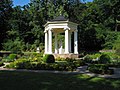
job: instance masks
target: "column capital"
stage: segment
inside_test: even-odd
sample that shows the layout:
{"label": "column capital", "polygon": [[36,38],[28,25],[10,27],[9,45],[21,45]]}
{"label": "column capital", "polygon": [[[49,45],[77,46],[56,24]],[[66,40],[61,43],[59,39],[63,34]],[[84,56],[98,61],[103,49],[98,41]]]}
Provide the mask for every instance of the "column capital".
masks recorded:
{"label": "column capital", "polygon": [[47,33],[48,29],[46,29],[45,28],[44,33]]}
{"label": "column capital", "polygon": [[45,30],[44,33],[47,33],[47,30]]}
{"label": "column capital", "polygon": [[50,31],[51,31],[54,29],[52,28],[47,29]]}
{"label": "column capital", "polygon": [[74,32],[78,32],[78,28],[77,30],[76,28]]}
{"label": "column capital", "polygon": [[70,30],[70,28],[69,27],[65,27],[64,30]]}

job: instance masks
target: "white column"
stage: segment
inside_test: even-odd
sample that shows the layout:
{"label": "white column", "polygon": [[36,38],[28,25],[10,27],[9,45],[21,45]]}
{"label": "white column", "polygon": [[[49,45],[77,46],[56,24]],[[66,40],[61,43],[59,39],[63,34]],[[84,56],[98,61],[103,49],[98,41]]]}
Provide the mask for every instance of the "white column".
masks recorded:
{"label": "white column", "polygon": [[74,31],[74,54],[78,54],[78,37],[77,39],[78,36],[77,31]]}
{"label": "white column", "polygon": [[49,53],[49,31],[47,31],[47,53]]}
{"label": "white column", "polygon": [[71,54],[71,32],[69,32],[69,51]]}
{"label": "white column", "polygon": [[69,29],[67,29],[69,28],[65,29],[65,54],[68,54],[69,52]]}
{"label": "white column", "polygon": [[59,53],[58,52],[58,48],[57,37],[57,33],[55,33],[55,54]]}
{"label": "white column", "polygon": [[46,30],[45,32],[45,54],[49,53],[48,52],[48,34]]}
{"label": "white column", "polygon": [[52,31],[53,30],[49,29],[49,54],[52,54]]}

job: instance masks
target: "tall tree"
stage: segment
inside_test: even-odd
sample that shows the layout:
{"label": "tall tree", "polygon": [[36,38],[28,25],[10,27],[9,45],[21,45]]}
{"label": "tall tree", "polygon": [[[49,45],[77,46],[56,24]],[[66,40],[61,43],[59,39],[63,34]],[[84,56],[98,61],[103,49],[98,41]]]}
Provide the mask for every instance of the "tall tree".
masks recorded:
{"label": "tall tree", "polygon": [[9,24],[8,23],[11,16],[12,6],[12,1],[10,0],[0,0],[0,49],[2,49],[2,43],[3,43],[5,38],[7,37],[6,33],[9,29]]}

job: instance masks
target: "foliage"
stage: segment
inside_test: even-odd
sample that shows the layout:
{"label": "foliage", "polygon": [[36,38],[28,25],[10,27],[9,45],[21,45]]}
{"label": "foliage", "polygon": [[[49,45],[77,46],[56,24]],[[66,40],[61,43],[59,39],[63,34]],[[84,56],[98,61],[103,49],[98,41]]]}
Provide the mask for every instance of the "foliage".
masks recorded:
{"label": "foliage", "polygon": [[75,59],[71,58],[65,58],[64,61],[71,62],[75,61]]}
{"label": "foliage", "polygon": [[43,60],[47,63],[54,63],[55,61],[55,59],[53,55],[51,54],[46,54],[43,56]]}
{"label": "foliage", "polygon": [[[0,44],[0,50],[9,50],[14,52],[19,51],[36,51],[37,46],[38,47],[42,47],[41,52],[44,48],[43,49],[44,37],[44,28],[43,26],[46,22],[47,21],[51,20],[60,15],[62,15],[71,21],[77,23],[78,25],[78,35],[79,52],[81,49],[84,50],[89,51],[105,49],[110,49],[115,48],[116,43],[117,43],[116,39],[120,36],[115,32],[114,33],[116,26],[116,20],[117,18],[120,14],[120,4],[119,6],[120,1],[118,0],[95,0],[92,2],[87,3],[83,3],[79,0],[61,0],[63,1],[57,0],[31,0],[29,4],[25,5],[22,7],[20,6],[12,7],[12,0],[2,0],[0,3],[0,27],[1,31],[0,36],[1,39]],[[63,40],[63,38],[61,35],[60,39]]]}
{"label": "foliage", "polygon": [[102,54],[99,59],[99,63],[104,64],[110,63],[110,59],[111,60],[110,56],[106,54]]}
{"label": "foliage", "polygon": [[2,62],[13,62],[15,60],[9,59],[8,55],[7,57],[3,57]]}
{"label": "foliage", "polygon": [[3,62],[12,62],[16,60],[18,55],[16,54],[11,54],[7,55],[4,55],[2,59]]}
{"label": "foliage", "polygon": [[115,45],[113,44],[115,44],[118,37],[118,34],[115,32],[107,32],[107,35],[105,39],[105,44],[103,45],[103,49],[109,49],[107,50],[114,48]]}
{"label": "foliage", "polygon": [[0,57],[0,61],[2,61],[2,57]]}
{"label": "foliage", "polygon": [[57,61],[64,61],[66,59],[58,57],[54,60]]}
{"label": "foliage", "polygon": [[7,34],[6,32],[9,30],[10,24],[9,26],[9,21],[11,17],[12,7],[12,0],[1,0],[0,3],[0,31],[1,29],[0,36],[1,40],[0,41],[0,50],[3,49],[2,44],[7,37],[6,33]]}
{"label": "foliage", "polygon": [[4,65],[4,63],[0,61],[0,67]]}
{"label": "foliage", "polygon": [[82,60],[77,60],[72,62],[74,63],[76,67],[78,67],[86,65],[86,64],[87,63]]}
{"label": "foliage", "polygon": [[51,63],[37,62],[32,62],[29,60],[24,59],[21,59],[17,60],[13,62],[9,63],[11,64],[6,66],[7,68],[22,69],[38,70],[50,70],[65,71],[72,71],[76,69],[78,67],[76,65],[80,64],[79,65],[82,63],[75,63],[76,64],[73,63],[62,62],[61,64],[61,62],[59,63],[60,62],[55,63]]}
{"label": "foliage", "polygon": [[120,56],[120,48],[117,48],[115,53]]}
{"label": "foliage", "polygon": [[8,68],[23,69],[27,69],[31,67],[30,62],[29,60],[23,59],[19,59],[21,60],[17,60],[15,61],[10,63],[10,65],[5,66]]}
{"label": "foliage", "polygon": [[98,64],[99,56],[101,54],[97,54],[93,55],[86,55],[83,60],[85,63],[90,64]]}
{"label": "foliage", "polygon": [[19,53],[17,54],[21,53],[21,50],[22,52],[24,45],[23,47],[24,44],[21,40],[17,38],[18,39],[10,40],[10,38],[7,42],[6,40],[6,43],[3,43],[3,48],[8,51],[10,51],[14,53]]}
{"label": "foliage", "polygon": [[120,68],[120,62],[113,62],[109,64],[108,63],[109,67]]}
{"label": "foliage", "polygon": [[94,59],[95,59],[99,58],[101,55],[101,53],[97,53],[90,56]]}
{"label": "foliage", "polygon": [[14,60],[17,58],[17,54],[10,54],[9,57],[9,59]]}
{"label": "foliage", "polygon": [[66,62],[70,64],[71,62],[71,64],[75,64],[76,68],[77,67],[85,65],[85,62],[82,60],[76,59],[78,60],[70,58],[69,58],[57,58],[56,61],[59,62]]}
{"label": "foliage", "polygon": [[85,61],[83,62],[90,63],[92,62],[92,58],[88,55],[86,55],[83,60]]}
{"label": "foliage", "polygon": [[88,70],[93,73],[102,74],[113,74],[115,72],[113,70],[108,68],[108,66],[104,64],[92,64],[88,66]]}
{"label": "foliage", "polygon": [[30,52],[24,52],[24,54],[21,58],[29,59],[29,60],[34,62],[36,61],[40,62],[38,61],[44,61],[42,60],[43,54],[43,53]]}

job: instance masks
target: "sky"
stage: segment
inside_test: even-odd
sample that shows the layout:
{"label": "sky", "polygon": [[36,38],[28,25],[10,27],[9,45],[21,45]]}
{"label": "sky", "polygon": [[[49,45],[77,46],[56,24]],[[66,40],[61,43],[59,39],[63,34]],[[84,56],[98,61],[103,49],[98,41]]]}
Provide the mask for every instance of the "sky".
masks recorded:
{"label": "sky", "polygon": [[[23,6],[29,3],[31,1],[29,0],[13,0],[13,1],[14,6],[21,5],[19,6]],[[89,2],[94,1],[92,0],[85,0]]]}
{"label": "sky", "polygon": [[14,6],[18,6],[17,5],[23,6],[29,3],[31,1],[29,0],[13,0],[13,1]]}

